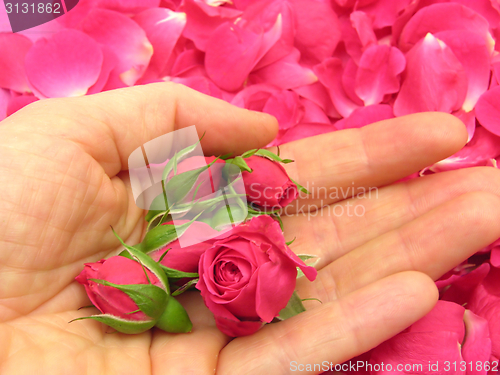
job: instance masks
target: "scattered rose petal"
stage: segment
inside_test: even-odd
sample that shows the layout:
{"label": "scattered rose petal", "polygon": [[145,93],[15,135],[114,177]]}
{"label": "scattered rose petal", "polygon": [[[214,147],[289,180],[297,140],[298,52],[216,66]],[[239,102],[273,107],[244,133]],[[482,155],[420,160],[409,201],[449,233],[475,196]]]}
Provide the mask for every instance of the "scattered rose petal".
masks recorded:
{"label": "scattered rose petal", "polygon": [[[477,365],[467,369],[467,375],[485,375],[489,372],[484,369],[484,364],[490,360],[492,349],[492,345],[490,337],[489,326],[487,320],[475,314],[469,310],[466,310],[464,314],[464,320],[466,328],[466,333],[465,340],[462,347],[462,354],[465,362],[475,364]],[[478,362],[482,364],[481,366],[477,366]]]}
{"label": "scattered rose petal", "polygon": [[7,116],[9,116],[29,104],[39,100],[36,96],[28,94],[25,94],[17,96],[13,96],[10,100],[7,107]]}
{"label": "scattered rose petal", "polygon": [[13,90],[19,92],[28,92],[30,91],[24,66],[25,57],[32,45],[32,42],[26,37],[20,34],[8,33],[0,33],[0,51],[7,51],[9,52],[0,54],[0,87]]}
{"label": "scattered rose petal", "polygon": [[479,99],[475,108],[475,111],[478,122],[485,128],[495,135],[500,136],[500,86],[498,86],[484,93]]}

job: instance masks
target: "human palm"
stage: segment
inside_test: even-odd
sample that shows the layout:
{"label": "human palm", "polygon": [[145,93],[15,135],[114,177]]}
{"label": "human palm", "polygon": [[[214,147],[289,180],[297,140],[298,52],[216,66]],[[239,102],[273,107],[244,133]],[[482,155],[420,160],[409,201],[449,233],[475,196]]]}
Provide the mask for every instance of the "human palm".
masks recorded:
{"label": "human palm", "polygon": [[[319,255],[318,278],[312,283],[300,279],[297,286],[301,298],[319,298],[323,302],[305,301],[308,311],[285,321],[266,326],[254,335],[231,340],[216,329],[213,318],[196,291],[179,296],[195,325],[191,334],[169,334],[155,329],[135,336],[115,333],[96,321],[68,321],[98,312],[93,308],[77,310],[90,304],[83,288],[73,280],[85,262],[97,261],[121,250],[110,229],[110,224],[129,245],[139,242],[145,231],[144,212],[135,205],[128,183],[127,156],[141,144],[177,128],[196,124],[206,154],[238,153],[265,145],[274,137],[277,125],[271,116],[243,110],[175,84],[154,84],[80,98],[47,100],[35,103],[6,119],[0,127],[0,374],[214,374],[252,374],[287,373],[300,364],[340,363],[373,347],[415,322],[432,308],[438,295],[433,280],[500,236],[499,173],[494,168],[477,168],[443,173],[398,184],[394,182],[459,150],[467,139],[462,123],[447,114],[420,114],[385,121],[363,128],[330,133],[281,146],[281,154],[296,161],[286,166],[291,177],[310,189],[313,196],[299,200],[283,219],[287,239],[297,238],[291,246],[295,252]],[[353,189],[356,193],[376,187],[370,197],[351,198]]]}

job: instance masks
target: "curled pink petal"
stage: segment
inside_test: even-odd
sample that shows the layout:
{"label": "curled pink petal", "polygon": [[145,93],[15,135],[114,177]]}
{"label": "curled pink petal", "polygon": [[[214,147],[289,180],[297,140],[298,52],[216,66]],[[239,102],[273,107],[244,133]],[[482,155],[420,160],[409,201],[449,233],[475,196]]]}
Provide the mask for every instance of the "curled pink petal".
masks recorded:
{"label": "curled pink petal", "polygon": [[362,107],[360,107],[354,110],[349,117],[343,119],[337,122],[335,125],[339,130],[341,129],[358,128],[380,121],[387,119],[394,118],[392,107],[389,105],[381,104]]}
{"label": "curled pink petal", "polygon": [[227,22],[219,26],[213,33],[206,46],[205,65],[208,76],[221,88],[228,91],[235,91],[241,88],[248,75],[257,64],[258,62],[279,38],[281,31],[281,17],[278,16],[275,24],[269,31],[265,32],[256,33],[242,26],[238,23],[231,23]]}
{"label": "curled pink petal", "polygon": [[322,109],[322,108],[312,101],[308,99],[304,98],[300,98],[300,102],[304,109],[304,115],[301,121],[303,123],[319,123],[330,124],[331,122],[328,117]]}
{"label": "curled pink petal", "polygon": [[[492,350],[492,346],[489,329],[488,321],[468,310],[465,310],[464,319],[466,330],[465,340],[462,347],[462,353],[464,360],[468,363],[479,363],[483,364],[490,360]],[[488,371],[484,370],[484,366],[471,366],[467,371],[467,375],[487,375]]]}
{"label": "curled pink petal", "polygon": [[45,97],[65,97],[85,95],[90,87],[95,84],[99,76],[103,60],[103,56],[100,46],[91,38],[80,31],[68,29],[53,35],[50,39],[40,38],[27,53],[25,61],[27,77],[31,85]]}
{"label": "curled pink petal", "polygon": [[358,66],[354,58],[348,59],[343,72],[342,77],[342,86],[348,98],[353,101],[357,105],[362,106],[363,102],[355,92],[355,88],[356,76],[358,72]]}
{"label": "curled pink petal", "polygon": [[312,70],[306,67],[301,66],[298,62],[300,57],[299,51],[295,49],[289,55],[277,61],[258,70],[252,74],[254,79],[256,79],[260,82],[263,82],[274,85],[282,89],[290,89],[296,87],[312,84],[318,80],[316,76]]}
{"label": "curled pink petal", "polygon": [[445,288],[440,297],[441,300],[453,302],[462,305],[468,301],[474,290],[484,279],[487,275],[490,269],[490,265],[488,263],[484,263],[471,271],[465,271],[466,273],[462,275],[454,275],[447,280],[444,280],[440,285],[438,280],[436,283],[440,288]]}
{"label": "curled pink petal", "polygon": [[266,84],[257,84],[248,86],[236,94],[232,100],[231,99],[231,104],[235,105],[241,108],[244,108],[256,111],[262,111],[266,103],[270,97],[274,94],[279,92],[280,90],[273,86]]}
{"label": "curled pink petal", "polygon": [[482,126],[495,135],[500,136],[500,86],[498,86],[484,93],[479,99],[476,105],[475,110],[476,116],[478,121]]}
{"label": "curled pink petal", "polygon": [[189,71],[195,69],[199,67],[203,67],[204,63],[204,53],[201,51],[194,48],[192,49],[188,49],[180,53],[176,58],[171,70],[170,75],[175,76],[180,76]]}
{"label": "curled pink petal", "polygon": [[275,146],[301,139],[314,136],[331,132],[338,130],[335,126],[331,124],[317,123],[301,123],[285,131],[280,131],[277,137],[269,146]]}
{"label": "curled pink petal", "polygon": [[404,28],[400,36],[399,43],[399,48],[404,52],[408,51],[429,33],[434,34],[441,31],[456,30],[467,30],[473,32],[479,33],[492,48],[494,42],[489,31],[489,23],[484,17],[467,7],[454,2],[449,2],[430,5],[419,10],[410,20]]}
{"label": "curled pink petal", "polygon": [[432,34],[428,34],[423,40],[413,47],[406,56],[407,67],[401,89],[394,104],[394,112],[396,116],[400,116],[413,113],[429,111],[438,111],[450,113],[462,107],[467,91],[467,77],[464,69],[449,47],[437,39]]}
{"label": "curled pink petal", "polygon": [[405,68],[406,61],[404,55],[397,48],[384,45],[377,45],[367,48],[362,56],[358,65],[358,70],[356,76],[355,91],[358,97],[364,101],[365,107],[374,104],[379,104],[383,99],[385,95],[398,92],[400,88],[400,75]]}
{"label": "curled pink petal", "polygon": [[205,51],[207,42],[216,29],[221,25],[227,21],[231,22],[243,14],[240,10],[224,7],[214,7],[207,4],[200,0],[185,0],[179,10],[186,13],[188,15],[186,24],[183,33],[185,37],[193,41],[196,46],[199,50]]}
{"label": "curled pink petal", "polygon": [[350,14],[350,19],[352,27],[355,29],[361,43],[364,48],[377,44],[377,38],[373,29],[372,22],[368,15],[361,11],[355,11]]}
{"label": "curled pink petal", "polygon": [[292,91],[284,90],[283,91],[273,94],[267,101],[262,111],[270,114],[277,118],[280,130],[284,130],[287,129],[299,123],[302,119],[304,115],[304,109],[300,102],[298,94]]}
{"label": "curled pink petal", "polygon": [[476,104],[479,98],[488,88],[490,77],[490,53],[489,48],[483,36],[478,33],[461,30],[456,30],[452,31],[444,31],[434,34],[436,38],[444,42],[453,52],[464,68],[468,79],[468,88],[466,97],[462,107],[466,112],[470,112]]}
{"label": "curled pink petal", "polygon": [[186,14],[181,12],[175,12],[165,8],[150,8],[138,14],[132,18],[146,33],[146,35],[153,47],[153,55],[152,55],[149,68],[153,69],[160,74],[163,71],[172,52],[186,24]]}
{"label": "curled pink petal", "polygon": [[291,0],[295,11],[295,23],[296,27],[295,42],[295,47],[299,49],[303,58],[314,63],[318,63],[331,56],[337,45],[340,40],[340,28],[337,16],[329,3],[315,0]]}
{"label": "curled pink petal", "polygon": [[82,24],[82,30],[101,44],[107,46],[118,58],[118,62],[114,73],[128,86],[134,85],[139,78],[143,75],[150,61],[153,51],[152,45],[147,39],[145,31],[136,23],[129,18],[122,14],[111,10],[95,8],[91,10],[85,19]]}
{"label": "curled pink petal", "polygon": [[293,90],[303,97],[310,100],[318,105],[325,113],[328,117],[333,118],[340,118],[342,117],[335,108],[328,92],[324,85],[320,82],[316,82],[316,83],[300,87],[294,88]]}
{"label": "curled pink petal", "polygon": [[337,58],[329,58],[324,60],[321,64],[314,66],[313,70],[319,80],[327,89],[334,105],[338,112],[344,117],[348,117],[358,106],[352,100],[348,98],[342,86],[341,78],[343,73],[342,61]]}
{"label": "curled pink petal", "polygon": [[0,87],[13,90],[19,92],[28,92],[30,91],[25,71],[24,64],[25,57],[28,51],[32,47],[32,42],[25,36],[15,33],[0,33],[0,49],[3,53],[0,54]]}

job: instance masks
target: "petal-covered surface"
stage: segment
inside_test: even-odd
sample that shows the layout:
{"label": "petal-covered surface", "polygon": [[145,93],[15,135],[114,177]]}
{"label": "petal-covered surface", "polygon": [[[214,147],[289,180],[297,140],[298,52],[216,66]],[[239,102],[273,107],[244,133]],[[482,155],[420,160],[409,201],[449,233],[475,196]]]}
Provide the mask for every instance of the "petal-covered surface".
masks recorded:
{"label": "petal-covered surface", "polygon": [[274,146],[286,143],[305,138],[327,133],[338,130],[335,126],[331,124],[315,123],[302,123],[304,124],[299,124],[278,135],[278,137],[269,145]]}
{"label": "petal-covered surface", "polygon": [[331,99],[337,111],[344,117],[348,117],[359,106],[350,99],[347,96],[342,86],[342,76],[343,70],[342,61],[337,58],[327,58],[320,64],[314,66],[313,70],[319,80],[327,89]]}
{"label": "petal-covered surface", "polygon": [[294,91],[284,90],[283,91],[273,94],[267,101],[262,111],[273,115],[278,121],[279,127],[283,130],[292,127],[300,122],[304,115],[304,109],[299,99],[299,96]]}
{"label": "petal-covered surface", "polygon": [[30,91],[26,75],[24,63],[25,57],[33,43],[26,37],[20,34],[8,33],[4,33],[0,32],[0,51],[8,51],[8,53],[0,53],[0,87],[13,90],[19,92],[28,92]]}
{"label": "petal-covered surface", "polygon": [[12,96],[8,104],[7,109],[7,116],[9,116],[22,108],[27,105],[34,102],[39,100],[37,97],[31,94],[24,94],[22,95],[16,96]]}
{"label": "petal-covered surface", "polygon": [[54,35],[49,39],[39,39],[28,52],[25,59],[27,77],[31,85],[45,97],[68,97],[85,95],[90,87],[97,82],[102,66],[103,56],[100,46],[92,38],[79,31],[69,29]]}
{"label": "petal-covered surface", "polygon": [[317,81],[318,79],[312,70],[299,64],[300,53],[295,48],[290,54],[279,60],[258,70],[252,74],[252,79],[258,82],[264,82],[278,87],[282,89],[290,89],[311,84]]}
{"label": "petal-covered surface", "polygon": [[359,62],[358,67],[355,84],[355,91],[358,97],[364,101],[365,106],[381,103],[385,95],[398,92],[400,88],[400,75],[405,68],[406,61],[404,55],[397,48],[384,45],[376,45],[365,50]]}
{"label": "petal-covered surface", "polygon": [[490,63],[491,55],[490,50],[483,36],[478,33],[461,30],[455,30],[451,31],[443,31],[435,34],[436,38],[444,42],[453,52],[462,65],[466,73],[468,81],[468,88],[466,97],[462,107],[466,112],[470,112],[476,104],[479,98],[488,88],[490,77]]}
{"label": "petal-covered surface", "polygon": [[406,25],[400,36],[399,43],[400,49],[404,52],[408,51],[423,38],[429,33],[434,34],[441,31],[454,30],[466,30],[478,33],[483,37],[488,44],[492,44],[493,40],[489,32],[489,24],[487,20],[479,14],[467,7],[454,2],[447,2],[430,5],[419,10]]}
{"label": "petal-covered surface", "polygon": [[340,29],[337,16],[328,2],[324,2],[316,0],[291,0],[295,10],[295,23],[296,27],[295,42],[295,47],[299,49],[303,58],[314,63],[320,62],[332,55],[340,39]]}
{"label": "petal-covered surface", "polygon": [[467,91],[467,77],[464,69],[449,47],[437,39],[430,33],[425,38],[411,49],[406,56],[407,62],[407,67],[401,89],[394,104],[394,112],[397,117],[413,113],[429,111],[438,111],[450,113],[462,107]]}
{"label": "petal-covered surface", "polygon": [[186,14],[181,12],[175,12],[165,8],[150,8],[134,16],[133,19],[146,33],[147,38],[153,47],[153,55],[150,62],[150,68],[159,73],[163,71],[168,60],[186,24]]}
{"label": "petal-covered surface", "polygon": [[[440,297],[442,300],[454,302],[461,305],[467,303],[475,288],[482,282],[489,272],[490,268],[490,264],[484,263],[472,271],[463,275],[458,275],[455,277],[451,277],[449,283],[445,279],[442,283],[442,285],[448,284],[444,288],[444,292],[442,292]],[[439,287],[440,284],[438,280],[436,283]]]}
{"label": "petal-covered surface", "polygon": [[373,21],[373,27],[376,29],[380,29],[388,26],[392,26],[395,22],[400,13],[413,1],[411,0],[377,0],[379,1],[374,1],[368,4],[359,6],[359,9],[366,13]]}
{"label": "petal-covered surface", "polygon": [[367,125],[380,121],[392,118],[394,118],[392,107],[388,105],[384,104],[373,105],[364,107],[360,107],[353,111],[351,115],[348,117],[340,120],[335,123],[336,128],[340,130],[343,129],[356,128],[360,128]]}
{"label": "petal-covered surface", "polygon": [[466,330],[465,340],[462,347],[462,354],[464,359],[467,363],[471,362],[475,364],[480,363],[484,365],[480,366],[473,366],[467,370],[467,375],[485,375],[489,372],[483,369],[485,368],[484,364],[491,359],[490,358],[492,350],[488,321],[485,319],[473,313],[469,310],[465,310],[464,319]]}
{"label": "petal-covered surface", "polygon": [[144,30],[134,21],[122,14],[111,10],[95,8],[87,16],[83,22],[82,26],[82,30],[93,38],[99,43],[108,47],[118,57],[118,63],[116,68],[114,74],[118,75],[125,85],[132,86],[143,75],[150,61],[153,51],[152,45],[147,38]]}
{"label": "petal-covered surface", "polygon": [[500,137],[500,86],[498,86],[484,93],[479,99],[475,108],[475,111],[478,122],[485,128],[492,133]]}

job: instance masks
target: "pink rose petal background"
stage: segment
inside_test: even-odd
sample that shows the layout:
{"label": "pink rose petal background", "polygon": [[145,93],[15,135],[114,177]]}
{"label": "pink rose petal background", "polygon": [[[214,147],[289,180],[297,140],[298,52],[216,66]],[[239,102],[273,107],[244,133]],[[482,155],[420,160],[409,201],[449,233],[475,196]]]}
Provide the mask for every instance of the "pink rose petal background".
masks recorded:
{"label": "pink rose petal background", "polygon": [[[0,2],[0,120],[35,101],[48,98],[78,96],[139,84],[171,80],[244,108],[270,113],[278,119],[280,130],[272,146],[307,137],[344,129],[362,127],[374,122],[421,111],[442,111],[455,115],[466,124],[470,142],[454,155],[422,170],[406,179],[449,170],[478,166],[496,168],[500,155],[500,46],[494,42],[500,37],[500,4],[496,0],[128,0],[82,0],[70,13],[46,24],[15,34],[11,32],[3,2]],[[431,359],[437,361],[491,361],[500,358],[500,241],[496,241],[436,281],[442,299],[431,313],[398,335],[360,357],[371,363],[426,363]],[[487,374],[488,370],[475,368],[454,372],[462,374]]]}

